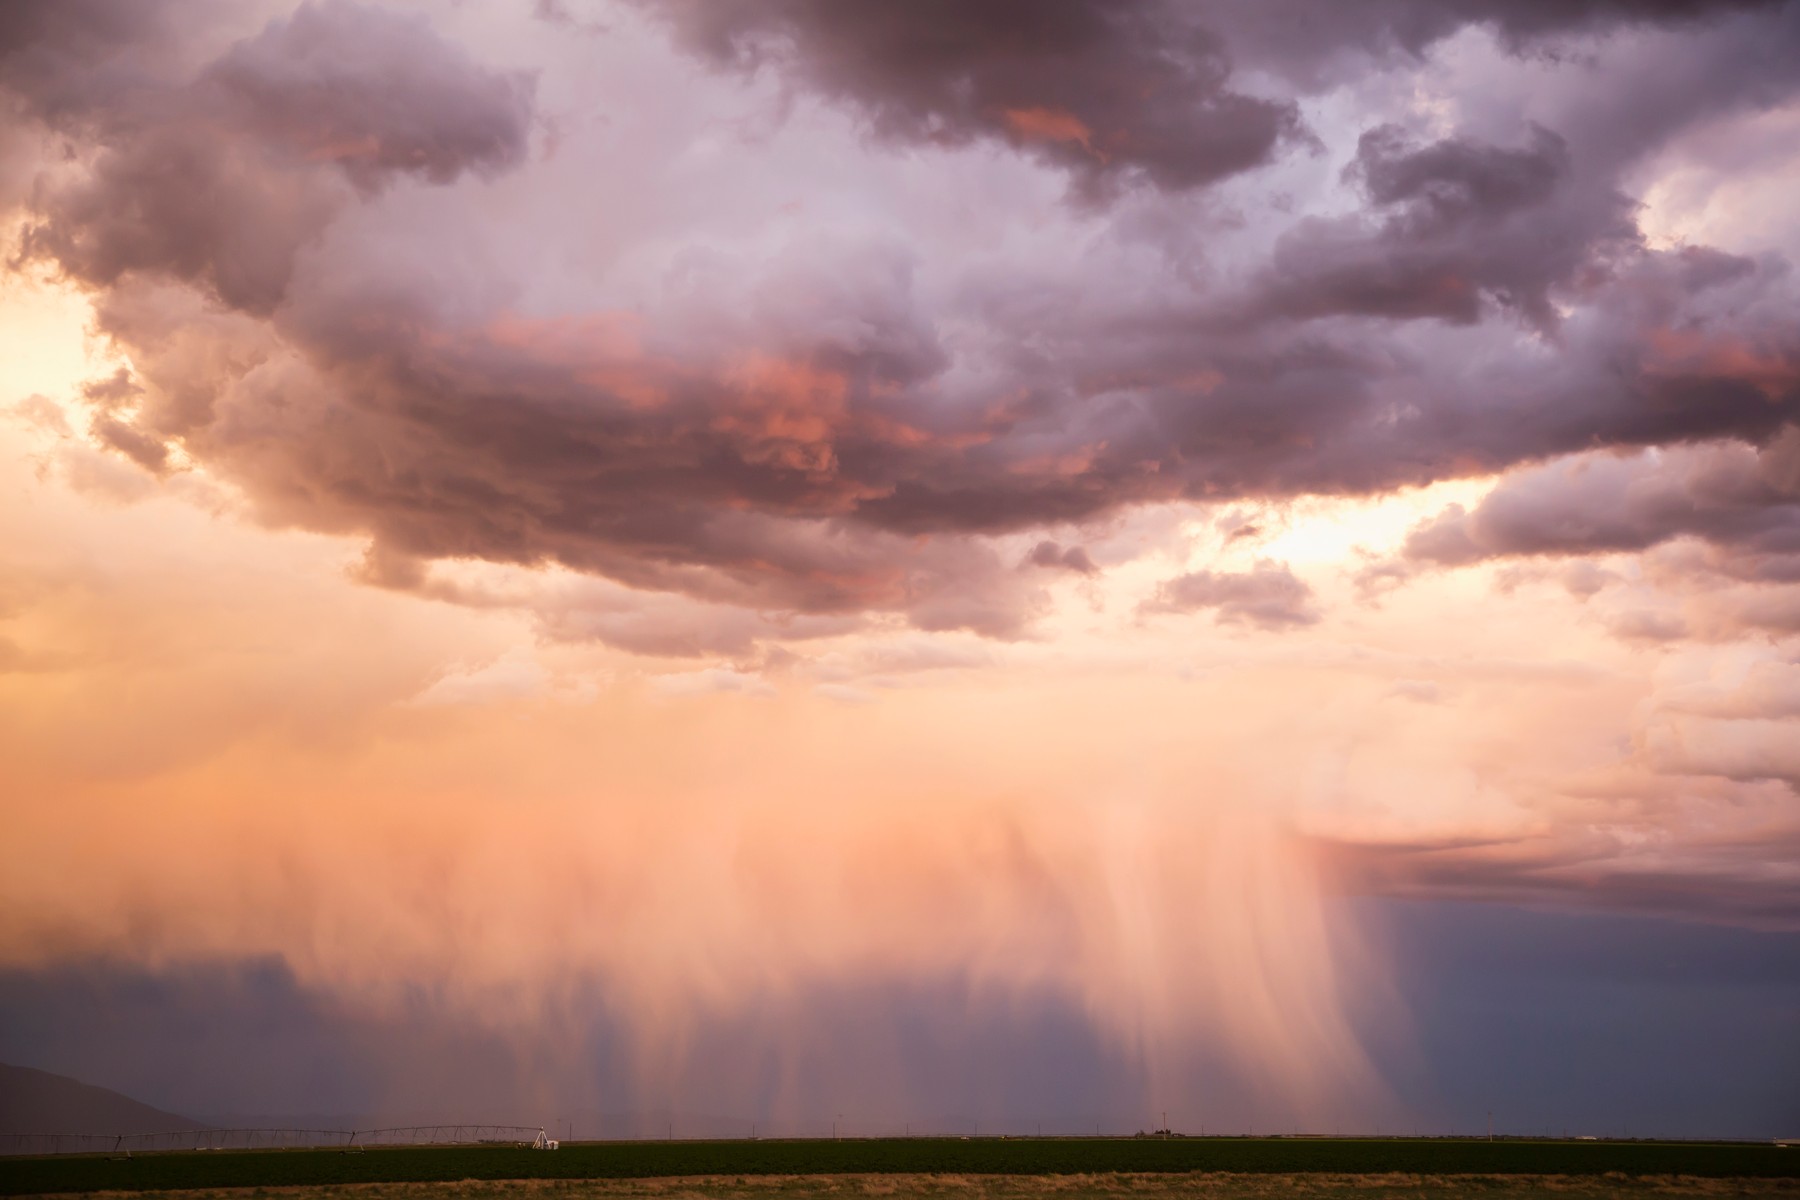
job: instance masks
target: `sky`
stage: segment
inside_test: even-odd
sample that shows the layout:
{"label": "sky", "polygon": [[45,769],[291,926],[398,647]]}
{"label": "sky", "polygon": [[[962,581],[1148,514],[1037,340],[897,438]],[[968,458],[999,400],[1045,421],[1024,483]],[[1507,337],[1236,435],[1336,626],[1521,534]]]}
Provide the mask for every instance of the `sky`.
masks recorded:
{"label": "sky", "polygon": [[900,1129],[1475,1131],[1766,1137],[1800,1132],[1800,118],[1800,3],[1758,0],[551,0],[454,4],[342,0],[12,0],[0,28],[0,1055],[207,1118],[364,1114],[584,1122],[591,1130]]}

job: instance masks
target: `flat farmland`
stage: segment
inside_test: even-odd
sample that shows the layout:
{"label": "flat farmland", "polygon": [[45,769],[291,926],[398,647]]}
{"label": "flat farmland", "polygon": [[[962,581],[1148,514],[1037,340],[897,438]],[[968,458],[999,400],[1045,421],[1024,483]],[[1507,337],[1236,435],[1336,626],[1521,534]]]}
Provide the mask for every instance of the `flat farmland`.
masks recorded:
{"label": "flat farmland", "polygon": [[953,1175],[931,1174],[736,1176],[639,1179],[537,1180],[349,1184],[245,1189],[192,1189],[157,1193],[157,1200],[1193,1200],[1491,1200],[1523,1200],[1527,1197],[1579,1200],[1642,1197],[1652,1200],[1722,1200],[1726,1197],[1800,1199],[1800,1181],[1790,1178],[1706,1178],[1607,1174],[1572,1176],[1194,1172],[1190,1173],[1029,1175]]}
{"label": "flat farmland", "polygon": [[[1010,1195],[1008,1177],[1038,1177],[1027,1190],[1077,1199],[1098,1180],[1130,1176],[1145,1197],[1177,1185],[1191,1195],[1198,1179],[1241,1178],[1218,1196],[1280,1194],[1254,1191],[1256,1176],[1339,1178],[1345,1195],[1373,1196],[1356,1179],[1420,1180],[1458,1177],[1500,1180],[1545,1191],[1522,1177],[1559,1178],[1568,1187],[1624,1179],[1765,1181],[1778,1194],[1800,1195],[1800,1150],[1766,1144],[1706,1143],[1238,1138],[1119,1139],[906,1139],[833,1140],[584,1142],[549,1152],[489,1146],[379,1148],[349,1153],[336,1150],[213,1151],[142,1154],[126,1160],[97,1155],[0,1159],[0,1195],[84,1192],[197,1192],[227,1189],[328,1189],[367,1184],[410,1185],[489,1181],[583,1182],[589,1186],[566,1193],[571,1198],[659,1194],[625,1181],[706,1179],[706,1196],[723,1195],[726,1185],[747,1197],[853,1194],[829,1191],[824,1177],[987,1179],[973,1195]],[[1482,1195],[1511,1194],[1482,1184]],[[452,1194],[435,1186],[430,1195]]]}

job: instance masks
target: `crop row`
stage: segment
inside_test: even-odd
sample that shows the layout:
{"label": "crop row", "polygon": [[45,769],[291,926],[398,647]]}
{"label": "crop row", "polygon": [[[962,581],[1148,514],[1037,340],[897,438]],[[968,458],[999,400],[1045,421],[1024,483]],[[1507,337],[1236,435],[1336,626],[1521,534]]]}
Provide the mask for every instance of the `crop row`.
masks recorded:
{"label": "crop row", "polygon": [[1043,1174],[1206,1171],[1460,1174],[1669,1175],[1772,1178],[1800,1176],[1800,1150],[1764,1144],[1705,1143],[1235,1138],[1119,1139],[959,1139],[909,1138],[854,1140],[608,1142],[567,1145],[555,1152],[487,1146],[384,1148],[355,1153],[330,1150],[158,1153],[131,1157],[75,1156],[0,1159],[0,1194],[445,1181],[465,1179],[556,1179],[871,1173]]}

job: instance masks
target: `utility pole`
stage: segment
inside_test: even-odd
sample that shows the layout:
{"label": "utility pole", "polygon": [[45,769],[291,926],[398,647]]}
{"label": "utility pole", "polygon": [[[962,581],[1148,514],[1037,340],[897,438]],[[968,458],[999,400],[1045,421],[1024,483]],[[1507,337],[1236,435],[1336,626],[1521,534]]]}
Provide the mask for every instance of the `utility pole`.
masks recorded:
{"label": "utility pole", "polygon": [[1490,1110],[1487,1114],[1488,1128],[1488,1140],[1493,1142],[1493,1115]]}

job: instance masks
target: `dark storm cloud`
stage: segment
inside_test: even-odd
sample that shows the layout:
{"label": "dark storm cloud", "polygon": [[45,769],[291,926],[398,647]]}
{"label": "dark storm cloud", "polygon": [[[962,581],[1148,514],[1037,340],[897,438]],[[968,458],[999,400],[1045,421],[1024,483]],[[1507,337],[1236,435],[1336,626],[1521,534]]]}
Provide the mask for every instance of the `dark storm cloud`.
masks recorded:
{"label": "dark storm cloud", "polygon": [[481,69],[466,53],[435,35],[423,19],[355,7],[341,0],[302,5],[290,18],[272,23],[260,35],[235,45],[205,73],[200,84],[206,100],[231,114],[257,143],[293,148],[309,161],[335,163],[362,188],[373,189],[394,173],[409,172],[443,185],[467,170],[492,175],[522,162],[531,120],[532,86],[528,78]]}
{"label": "dark storm cloud", "polygon": [[1254,97],[1232,90],[1226,49],[1190,6],[1158,0],[922,0],[902,5],[872,0],[657,0],[651,5],[670,16],[685,43],[715,63],[745,68],[771,63],[825,96],[855,104],[883,137],[951,145],[988,137],[1025,149],[1070,172],[1091,195],[1134,177],[1175,190],[1199,186],[1265,163],[1299,128],[1293,102]]}
{"label": "dark storm cloud", "polygon": [[1345,58],[1394,55],[1421,56],[1434,44],[1471,25],[1491,29],[1517,51],[1529,52],[1560,36],[1610,32],[1638,26],[1689,26],[1744,11],[1778,7],[1784,0],[1370,0],[1356,4],[1338,4],[1325,0],[1226,0],[1210,7],[1209,20],[1226,34],[1231,49],[1241,61],[1281,73],[1306,87],[1322,87],[1335,80],[1347,69]]}
{"label": "dark storm cloud", "polygon": [[1272,70],[1305,87],[1317,87],[1369,63],[1344,64],[1345,57],[1421,56],[1434,44],[1469,26],[1490,28],[1517,51],[1531,51],[1558,37],[1648,26],[1689,26],[1743,12],[1778,7],[1783,0],[1381,0],[1352,5],[1320,0],[1227,0],[1202,7],[1165,0],[941,0],[899,5],[874,0],[638,0],[671,19],[685,44],[711,62],[739,69],[773,64],[791,80],[864,111],[880,135],[945,145],[987,136],[1029,147],[1076,175],[1089,189],[1135,174],[1163,187],[1192,188],[1262,164],[1302,130],[1292,101],[1234,93],[1229,84],[1233,66]]}
{"label": "dark storm cloud", "polygon": [[1531,37],[1567,30],[1646,23],[1670,24],[1687,23],[1740,10],[1771,7],[1780,0],[1451,0],[1447,3],[1428,4],[1415,0],[1409,4],[1383,4],[1378,0],[1374,9],[1396,14],[1410,9],[1410,17],[1386,17],[1390,26],[1441,30],[1451,23],[1490,23],[1514,37]]}
{"label": "dark storm cloud", "polygon": [[[26,100],[34,114],[55,119],[92,113],[97,104],[116,101],[149,84],[179,41],[179,23],[169,3],[151,0],[129,5],[114,0],[19,0],[0,7],[0,66],[17,98]],[[202,19],[216,15],[217,5],[198,4],[189,11],[191,16]]]}
{"label": "dark storm cloud", "polygon": [[1734,443],[1620,455],[1581,456],[1508,476],[1470,512],[1456,505],[1410,533],[1404,555],[1415,562],[1454,566],[1494,558],[1521,556],[1574,556],[1643,550],[1680,537],[1696,537],[1728,550],[1740,573],[1751,578],[1796,578],[1800,550],[1800,427],[1791,426],[1761,450]]}
{"label": "dark storm cloud", "polygon": [[[1682,40],[1682,70],[1626,70],[1606,106],[1571,105],[1574,133],[1527,124],[1499,141],[1464,132],[1429,140],[1372,122],[1344,168],[1365,211],[1291,222],[1265,261],[1197,283],[1171,242],[1161,276],[1111,270],[1102,240],[1084,277],[1046,284],[1016,263],[973,275],[950,296],[917,283],[931,243],[842,246],[814,236],[638,310],[519,315],[511,304],[527,266],[470,249],[488,216],[476,207],[418,207],[417,227],[398,231],[386,201],[529,169],[533,81],[484,65],[417,19],[341,2],[310,5],[183,67],[161,10],[85,0],[80,23],[55,5],[12,5],[0,91],[36,128],[81,150],[36,161],[23,254],[96,290],[99,329],[132,357],[133,374],[94,393],[96,438],[154,471],[183,456],[240,485],[268,521],[373,538],[371,582],[423,589],[432,559],[551,563],[707,603],[822,616],[902,613],[917,627],[1017,636],[1043,604],[1042,578],[989,538],[1077,524],[1146,502],[1373,493],[1577,452],[1730,439],[1761,446],[1800,416],[1800,298],[1784,261],[1646,246],[1619,183],[1625,166],[1702,117],[1781,101],[1800,81],[1780,52],[1800,42],[1800,6],[1745,15]],[[680,35],[721,63],[768,62],[864,109],[878,130],[898,138],[999,138],[1063,167],[1096,194],[1129,177],[1177,192],[1267,159],[1292,127],[1292,105],[1246,99],[1227,88],[1229,46],[1165,4],[873,5],[785,2],[672,6]],[[567,621],[642,646],[743,645],[671,635],[615,613]],[[1589,4],[1572,26],[1698,17],[1698,9]],[[1088,574],[1085,551],[1057,546],[1055,565]],[[1554,25],[1545,11],[1506,27],[1536,37]]]}
{"label": "dark storm cloud", "polygon": [[1021,375],[1042,388],[970,452],[941,456],[931,470],[902,472],[887,489],[858,503],[860,518],[889,528],[999,530],[1042,522],[1077,520],[1120,505],[1153,500],[1368,493],[1487,471],[1600,445],[1641,446],[1734,436],[1761,443],[1800,414],[1799,338],[1791,276],[1782,262],[1758,263],[1703,251],[1637,251],[1580,290],[1581,312],[1529,350],[1503,327],[1475,350],[1433,350],[1367,320],[1270,321],[1247,328],[1230,298],[1180,314],[1160,310],[1099,324],[1048,314],[1029,332],[1035,359],[1021,359]]}
{"label": "dark storm cloud", "polygon": [[38,39],[0,59],[0,81],[63,136],[92,138],[95,157],[89,170],[73,177],[47,172],[33,202],[23,246],[25,256],[52,260],[81,282],[108,286],[130,271],[162,274],[203,283],[228,305],[259,313],[272,309],[285,294],[296,253],[349,202],[348,190],[372,192],[403,173],[445,184],[464,171],[490,173],[520,162],[530,126],[531,81],[486,71],[418,19],[335,0],[306,5],[232,48],[193,81],[159,80],[123,66],[133,45],[112,46],[112,40],[163,33],[149,18],[118,18],[106,5],[93,5],[93,29],[26,0],[13,19]]}
{"label": "dark storm cloud", "polygon": [[1221,622],[1250,624],[1269,631],[1316,623],[1321,618],[1312,603],[1313,590],[1285,565],[1264,560],[1257,562],[1249,572],[1215,572],[1206,570],[1185,574],[1161,583],[1153,599],[1142,607],[1149,613],[1185,613],[1211,609]]}
{"label": "dark storm cloud", "polygon": [[1456,137],[1416,146],[1397,128],[1384,125],[1363,134],[1354,160],[1347,171],[1385,218],[1372,230],[1364,217],[1304,222],[1282,238],[1276,248],[1259,316],[1314,317],[1337,314],[1474,323],[1490,301],[1512,308],[1543,328],[1555,324],[1549,290],[1569,283],[1576,273],[1638,244],[1632,201],[1605,185],[1585,187],[1573,178],[1568,143],[1544,128],[1534,127],[1525,146],[1491,146]]}

